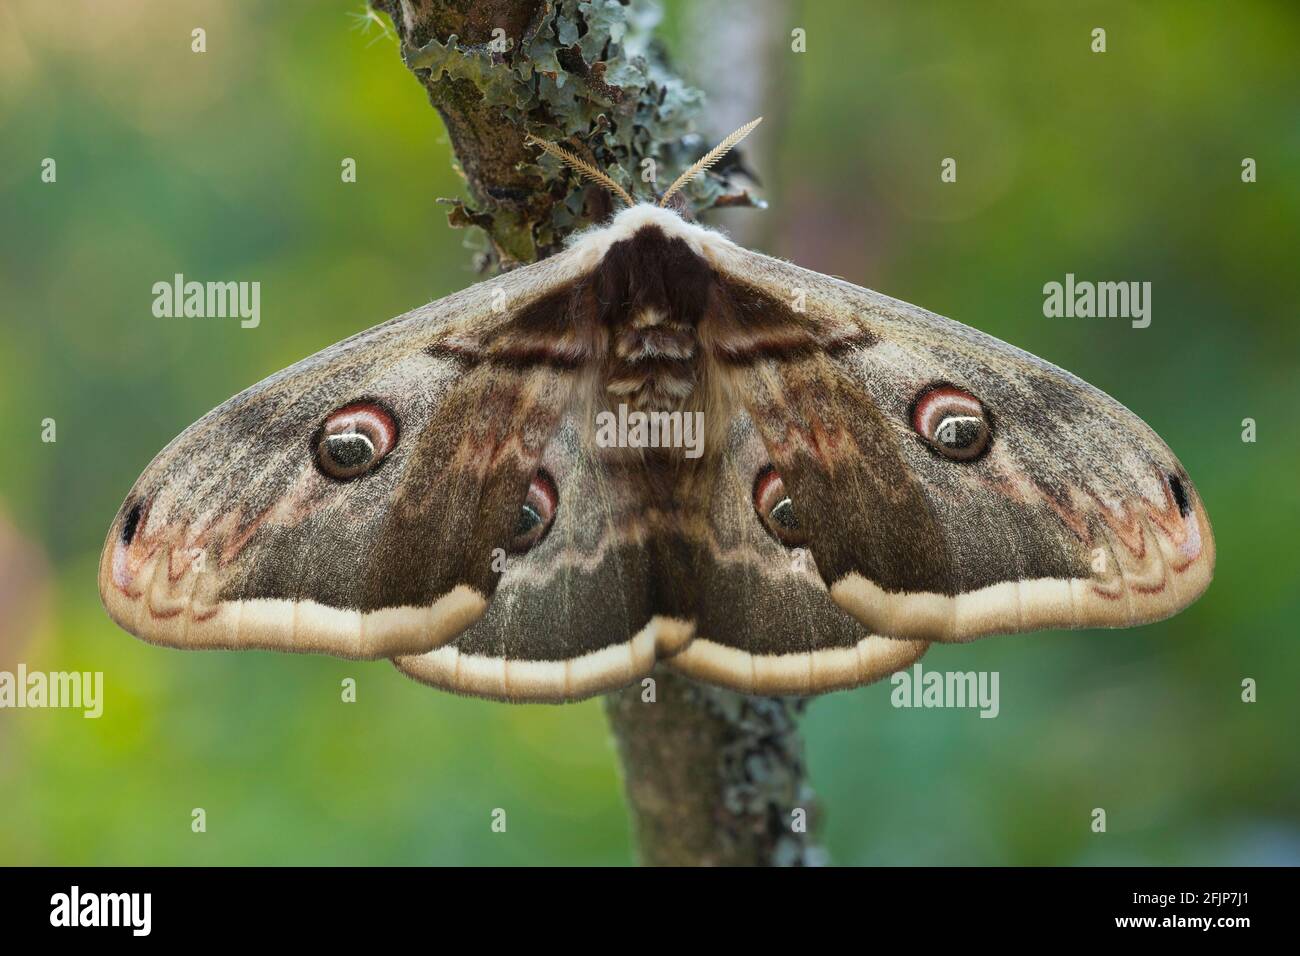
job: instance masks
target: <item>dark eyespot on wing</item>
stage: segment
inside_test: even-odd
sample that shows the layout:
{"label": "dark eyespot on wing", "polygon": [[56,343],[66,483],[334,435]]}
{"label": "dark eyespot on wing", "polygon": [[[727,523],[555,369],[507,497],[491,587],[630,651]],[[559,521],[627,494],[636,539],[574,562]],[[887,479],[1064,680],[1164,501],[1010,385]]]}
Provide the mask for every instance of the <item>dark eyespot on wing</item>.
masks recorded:
{"label": "dark eyespot on wing", "polygon": [[992,439],[992,425],[991,416],[980,399],[964,389],[946,382],[940,382],[928,386],[917,395],[907,413],[907,420],[926,448],[933,453],[954,462],[971,463],[983,458],[989,450]]}
{"label": "dark eyespot on wing", "polygon": [[328,457],[342,469],[349,470],[363,466],[374,456],[374,446],[363,434],[354,434],[327,436],[325,447]]}
{"label": "dark eyespot on wing", "polygon": [[772,510],[771,514],[772,520],[786,529],[796,530],[800,527],[790,499],[786,496]]}
{"label": "dark eyespot on wing", "polygon": [[327,477],[340,482],[362,477],[380,467],[398,442],[399,432],[396,415],[388,404],[374,399],[362,399],[337,408],[326,417],[311,439],[311,451],[320,470]]}
{"label": "dark eyespot on wing", "polygon": [[769,533],[787,547],[793,547],[806,543],[807,538],[798,516],[798,512],[791,497],[787,492],[781,476],[769,462],[760,469],[755,477],[751,494],[754,508],[759,520]]}
{"label": "dark eyespot on wing", "polygon": [[515,530],[515,536],[526,535],[535,527],[541,524],[542,520],[536,509],[526,503],[521,508],[521,512]]}
{"label": "dark eyespot on wing", "polygon": [[121,535],[123,543],[130,545],[138,530],[143,512],[143,504],[142,500],[137,500],[129,508],[122,526]]}
{"label": "dark eyespot on wing", "polygon": [[530,482],[525,499],[520,507],[510,545],[511,552],[518,554],[528,551],[546,537],[554,521],[559,501],[558,492],[553,478],[543,469],[539,469]]}
{"label": "dark eyespot on wing", "polygon": [[1191,513],[1191,504],[1186,490],[1180,478],[1175,474],[1170,474],[1168,479],[1171,491],[1178,508],[1180,516],[1184,518],[1188,517]]}

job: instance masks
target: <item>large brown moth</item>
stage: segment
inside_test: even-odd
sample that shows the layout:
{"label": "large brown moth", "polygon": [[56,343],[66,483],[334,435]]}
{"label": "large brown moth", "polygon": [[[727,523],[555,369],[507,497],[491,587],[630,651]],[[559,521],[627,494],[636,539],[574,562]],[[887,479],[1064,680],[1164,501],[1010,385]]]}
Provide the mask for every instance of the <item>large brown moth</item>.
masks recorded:
{"label": "large brown moth", "polygon": [[[143,640],[183,648],[264,648],[393,660],[406,675],[442,688],[499,699],[558,701],[597,695],[644,677],[659,660],[695,678],[749,693],[807,694],[864,684],[913,663],[931,642],[1058,627],[1129,626],[1168,617],[1196,599],[1211,580],[1215,548],[1204,506],[1179,461],[1151,429],[1119,403],[1067,372],[977,330],[863,288],[746,249],[670,208],[678,190],[750,130],[749,123],[689,170],[654,204],[636,202],[610,178],[546,143],[543,147],[613,190],[628,206],[551,257],[476,285],[349,338],[249,388],[194,423],[158,455],[129,493],[109,531],[98,574],[101,596],[112,619]],[[698,455],[678,446],[684,415],[705,422]],[[597,423],[639,421],[627,441],[601,441]]]}

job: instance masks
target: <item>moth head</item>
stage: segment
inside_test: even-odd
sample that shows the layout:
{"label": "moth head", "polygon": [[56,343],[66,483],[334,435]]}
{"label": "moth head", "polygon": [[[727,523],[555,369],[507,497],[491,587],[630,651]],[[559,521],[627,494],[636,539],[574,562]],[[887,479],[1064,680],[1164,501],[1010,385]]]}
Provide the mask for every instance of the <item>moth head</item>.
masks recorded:
{"label": "moth head", "polygon": [[674,213],[684,220],[691,222],[695,221],[695,216],[685,193],[678,191],[670,196],[666,194],[660,198],[658,205]]}
{"label": "moth head", "polygon": [[755,510],[761,522],[769,533],[786,547],[797,547],[807,543],[807,533],[799,518],[792,499],[788,493],[781,474],[770,463],[761,468],[755,478],[752,496]]}
{"label": "moth head", "polygon": [[396,446],[399,434],[396,418],[387,407],[376,401],[367,399],[352,402],[331,412],[316,431],[311,444],[315,462],[322,473],[336,481],[351,481],[373,472]]}
{"label": "moth head", "polygon": [[[692,180],[706,171],[715,164],[751,132],[762,121],[762,117],[758,117],[733,132],[681,174],[658,199],[657,206],[668,208],[687,219],[689,212],[685,199],[680,194],[680,190]],[[636,202],[632,195],[609,175],[590,163],[554,144],[527,133],[524,142],[536,145],[587,179],[600,185],[629,207],[635,206]]]}
{"label": "moth head", "polygon": [[926,388],[915,399],[909,411],[910,425],[930,451],[944,458],[957,462],[973,462],[983,457],[991,446],[993,435],[991,416],[980,400],[972,394],[950,383],[937,383]]}

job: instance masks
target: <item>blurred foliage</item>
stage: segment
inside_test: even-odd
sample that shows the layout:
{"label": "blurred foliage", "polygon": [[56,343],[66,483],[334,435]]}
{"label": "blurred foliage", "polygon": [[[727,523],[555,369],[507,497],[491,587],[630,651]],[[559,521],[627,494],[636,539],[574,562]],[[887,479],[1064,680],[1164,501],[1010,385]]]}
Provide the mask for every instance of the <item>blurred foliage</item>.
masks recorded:
{"label": "blurred foliage", "polygon": [[[891,708],[887,683],[814,701],[804,725],[830,853],[838,863],[1219,863],[1300,862],[1296,601],[1297,345],[1300,95],[1294,72],[1300,13],[1283,3],[862,4],[827,0],[791,10],[787,27],[807,30],[807,50],[774,61],[786,98],[773,168],[763,169],[770,251],[968,322],[1073,370],[1138,411],[1176,449],[1208,504],[1218,540],[1218,578],[1199,604],[1173,620],[1134,631],[1042,633],[930,650],[926,667],[1001,672],[1001,716]],[[461,195],[442,132],[391,38],[357,3],[37,2],[0,9],[0,410],[13,452],[0,476],[0,504],[51,564],[52,612],[21,651],[30,668],[105,671],[106,712],[97,722],[72,711],[0,711],[0,863],[625,863],[631,859],[618,771],[598,704],[512,707],[438,693],[402,678],[389,665],[270,654],[181,653],[143,645],[111,625],[98,604],[94,568],[104,532],[125,492],[152,455],[187,424],[237,390],[344,336],[470,283],[470,258],[434,198]],[[1142,331],[1121,320],[1043,318],[1042,286],[1067,274],[1153,282],[1154,323]],[[262,282],[262,322],[153,318],[151,285],[174,275]],[[1109,833],[1089,833],[1091,808],[1107,808]],[[1259,680],[1259,703],[1240,703],[1242,678]],[[358,678],[358,703],[340,703],[340,681]],[[957,158],[958,182],[940,183],[941,158]],[[1089,52],[1093,27],[1107,28],[1108,53]],[[42,158],[57,159],[58,184],[40,183]],[[205,27],[209,52],[190,53],[190,30]],[[208,833],[190,832],[191,808],[207,809]],[[340,183],[342,158],[357,159],[358,182]],[[1259,182],[1242,184],[1240,162],[1257,159]],[[1240,441],[1244,417],[1258,420],[1258,443]],[[489,830],[495,807],[508,810],[508,833]],[[44,418],[57,420],[57,443],[38,440]]]}

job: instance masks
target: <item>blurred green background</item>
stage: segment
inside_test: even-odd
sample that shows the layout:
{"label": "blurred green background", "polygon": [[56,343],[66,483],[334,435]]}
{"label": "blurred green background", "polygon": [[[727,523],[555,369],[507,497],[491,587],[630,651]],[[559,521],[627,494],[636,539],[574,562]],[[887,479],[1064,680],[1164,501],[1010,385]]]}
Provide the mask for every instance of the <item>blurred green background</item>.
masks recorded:
{"label": "blurred green background", "polygon": [[[927,668],[999,671],[1002,714],[891,708],[888,682],[811,703],[804,727],[827,847],[836,863],[1072,864],[1300,862],[1300,787],[1296,570],[1300,139],[1300,10],[1281,3],[835,3],[713,5],[728,17],[768,16],[775,51],[765,65],[767,138],[751,157],[772,209],[731,213],[758,247],[978,326],[1076,372],[1139,412],[1179,454],[1208,505],[1218,543],[1218,577],[1199,603],[1173,620],[1133,631],[1043,633],[930,650]],[[105,672],[105,716],[94,721],[64,710],[0,710],[0,864],[628,863],[632,858],[619,774],[600,705],[510,706],[446,695],[404,679],[389,665],[267,653],[186,653],[147,646],[116,629],[99,607],[94,570],[105,530],[133,480],[165,442],[227,396],[325,345],[474,281],[468,251],[433,199],[462,194],[440,123],[391,41],[349,2],[6,2],[0,14],[0,401],[7,456],[0,472],[0,667]],[[262,282],[262,325],[245,331],[234,320],[154,319],[151,285],[174,274]],[[1152,281],[1154,320],[1144,331],[1116,319],[1044,319],[1042,285],[1070,272],[1082,279]],[[714,40],[697,13],[670,3],[662,31],[688,79]],[[358,183],[340,183],[341,158],[357,159]],[[1090,833],[1091,808],[1107,809],[1108,833]],[[340,703],[340,680],[358,680],[358,703]],[[939,162],[957,158],[958,182],[940,183]],[[193,27],[207,29],[208,53],[189,52]],[[1108,52],[1090,53],[1090,30],[1107,29]],[[494,807],[508,809],[508,833],[490,832]],[[1241,680],[1258,680],[1259,702],[1241,703]],[[40,182],[42,158],[57,159],[57,184]],[[807,30],[807,53],[789,51],[791,28]],[[1241,183],[1242,158],[1258,161],[1258,183]],[[207,833],[191,833],[191,808],[206,808]],[[57,443],[40,441],[42,419],[57,420]],[[1245,417],[1257,419],[1258,442],[1240,440]]]}

